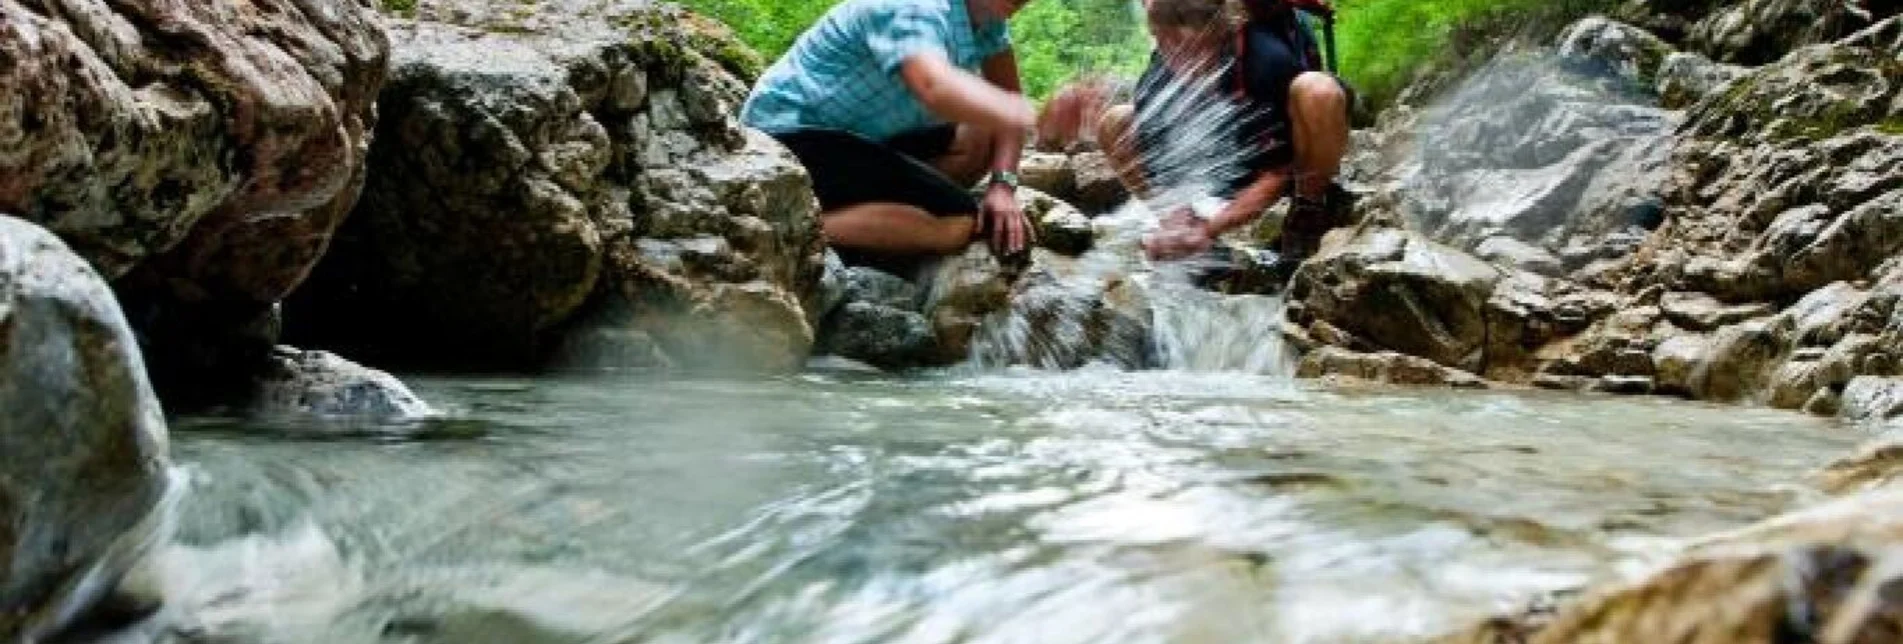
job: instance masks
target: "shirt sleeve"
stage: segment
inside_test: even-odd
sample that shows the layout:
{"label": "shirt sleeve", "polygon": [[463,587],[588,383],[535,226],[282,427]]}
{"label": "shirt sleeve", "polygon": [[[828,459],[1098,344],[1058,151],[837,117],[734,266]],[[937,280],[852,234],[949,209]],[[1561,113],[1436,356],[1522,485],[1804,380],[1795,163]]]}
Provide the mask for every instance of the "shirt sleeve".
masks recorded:
{"label": "shirt sleeve", "polygon": [[929,3],[924,6],[907,3],[894,6],[882,25],[871,29],[868,46],[878,65],[885,73],[895,73],[906,59],[922,52],[936,52],[947,55],[949,50],[945,35],[948,31],[948,17],[943,10],[935,11]]}
{"label": "shirt sleeve", "polygon": [[997,22],[980,28],[977,36],[976,43],[982,56],[986,58],[1007,50],[1011,48],[1012,42],[1007,25],[1003,22]]}

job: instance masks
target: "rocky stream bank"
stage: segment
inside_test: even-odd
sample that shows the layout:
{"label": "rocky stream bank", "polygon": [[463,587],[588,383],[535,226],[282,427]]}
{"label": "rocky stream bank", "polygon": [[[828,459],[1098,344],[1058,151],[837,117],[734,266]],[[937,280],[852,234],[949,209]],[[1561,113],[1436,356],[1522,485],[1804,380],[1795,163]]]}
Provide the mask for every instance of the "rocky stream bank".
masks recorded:
{"label": "rocky stream bank", "polygon": [[[196,412],[414,420],[436,412],[390,374],[359,365],[457,371],[648,370],[796,372],[818,354],[890,371],[962,363],[1143,369],[1171,364],[1155,335],[1154,268],[1137,260],[1132,235],[1141,228],[1099,153],[1029,155],[1023,197],[1042,234],[1028,261],[1001,265],[980,245],[904,277],[842,264],[824,247],[806,177],[789,154],[733,117],[759,60],[715,22],[640,0],[424,0],[397,12],[360,0],[255,0],[244,3],[0,0],[0,255],[1,442],[0,634],[39,637],[86,613],[160,534],[172,487],[164,413]],[[1804,410],[1872,427],[1873,443],[1810,482],[1836,500],[1692,547],[1675,567],[1481,626],[1461,641],[1634,641],[1672,632],[1674,641],[1880,641],[1899,633],[1895,593],[1900,438],[1889,422],[1903,406],[1903,20],[1893,6],[1808,0],[1685,3],[1638,1],[1571,26],[1557,42],[1514,46],[1449,92],[1392,108],[1358,138],[1347,181],[1362,196],[1355,227],[1332,232],[1321,253],[1286,277],[1243,237],[1189,279],[1222,294],[1283,297],[1287,315],[1247,331],[1297,351],[1300,375],[1467,387],[1530,387],[1673,396]]]}

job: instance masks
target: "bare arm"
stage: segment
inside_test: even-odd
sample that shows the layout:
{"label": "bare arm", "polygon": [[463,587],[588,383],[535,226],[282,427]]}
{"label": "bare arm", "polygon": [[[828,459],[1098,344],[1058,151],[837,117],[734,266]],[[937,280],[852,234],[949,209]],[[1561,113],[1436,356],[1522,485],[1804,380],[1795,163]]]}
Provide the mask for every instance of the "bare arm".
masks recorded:
{"label": "bare arm", "polygon": [[945,120],[972,125],[988,130],[1020,132],[1032,126],[1035,115],[1029,103],[1021,96],[992,85],[984,79],[954,67],[940,52],[924,52],[906,58],[899,70],[905,84],[928,110]]}
{"label": "bare arm", "polygon": [[1283,172],[1270,171],[1263,173],[1244,189],[1238,192],[1235,198],[1221,211],[1209,219],[1206,225],[1212,238],[1251,223],[1265,211],[1267,207],[1282,197],[1289,180]]}
{"label": "bare arm", "polygon": [[[1014,51],[1008,48],[985,59],[982,68],[983,76],[992,85],[1021,98],[1022,94],[1020,75]],[[1025,136],[1025,128],[1015,128],[1001,128],[994,130],[992,169],[996,171],[1017,171]]]}

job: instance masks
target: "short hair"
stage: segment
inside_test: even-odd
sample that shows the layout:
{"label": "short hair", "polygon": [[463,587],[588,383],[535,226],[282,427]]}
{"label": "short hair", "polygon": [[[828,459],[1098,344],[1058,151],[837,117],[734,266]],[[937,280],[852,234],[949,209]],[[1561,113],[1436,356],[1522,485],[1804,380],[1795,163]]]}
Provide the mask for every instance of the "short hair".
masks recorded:
{"label": "short hair", "polygon": [[1147,13],[1151,21],[1160,26],[1202,28],[1214,26],[1231,21],[1237,12],[1228,0],[1147,0]]}

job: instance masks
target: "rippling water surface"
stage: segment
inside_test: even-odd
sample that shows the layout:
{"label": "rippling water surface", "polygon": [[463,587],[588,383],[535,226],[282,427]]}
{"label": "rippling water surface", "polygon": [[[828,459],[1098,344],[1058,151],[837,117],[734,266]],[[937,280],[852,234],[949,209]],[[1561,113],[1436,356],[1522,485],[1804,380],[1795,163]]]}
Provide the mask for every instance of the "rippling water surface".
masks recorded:
{"label": "rippling water surface", "polygon": [[175,427],[176,454],[193,479],[175,544],[159,556],[152,578],[174,599],[165,614],[117,641],[288,642],[1380,642],[1445,632],[1471,618],[1647,562],[1677,540],[1755,520],[1801,501],[1809,492],[1789,485],[1855,440],[1832,424],[1795,415],[1663,401],[1440,390],[1339,389],[1267,376],[1090,370],[1072,373],[1004,372],[908,378],[810,375],[763,381],[619,378],[419,380],[423,393],[450,411],[452,419],[409,427],[351,428],[200,421]]}

